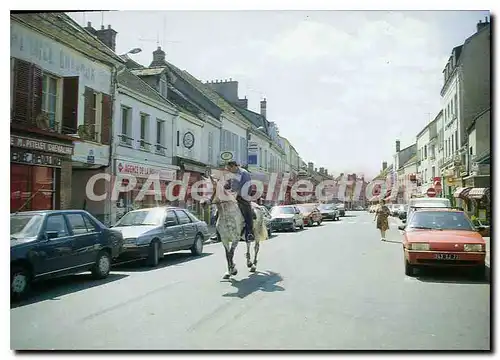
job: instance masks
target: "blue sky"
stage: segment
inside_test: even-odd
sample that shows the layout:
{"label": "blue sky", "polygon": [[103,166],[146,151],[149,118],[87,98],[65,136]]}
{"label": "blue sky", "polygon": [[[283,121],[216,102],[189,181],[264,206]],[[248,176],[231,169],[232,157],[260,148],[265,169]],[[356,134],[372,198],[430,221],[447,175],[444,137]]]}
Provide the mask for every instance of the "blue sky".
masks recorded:
{"label": "blue sky", "polygon": [[355,172],[375,176],[384,160],[391,162],[397,137],[404,148],[414,142],[416,135],[439,111],[442,70],[453,47],[458,45],[475,32],[476,23],[489,15],[489,11],[175,11],[118,11],[120,12],[74,13],[69,14],[81,24],[91,21],[94,27],[110,24],[118,32],[116,53],[124,53],[135,47],[141,47],[143,52],[133,56],[134,60],[146,65],[150,64],[158,39],[170,62],[188,71],[202,81],[229,78],[239,81],[239,97],[248,97],[250,110],[259,112],[259,100],[266,96],[268,119],[277,123],[281,134],[291,141],[305,161],[313,161],[317,167],[324,166],[334,173]]}

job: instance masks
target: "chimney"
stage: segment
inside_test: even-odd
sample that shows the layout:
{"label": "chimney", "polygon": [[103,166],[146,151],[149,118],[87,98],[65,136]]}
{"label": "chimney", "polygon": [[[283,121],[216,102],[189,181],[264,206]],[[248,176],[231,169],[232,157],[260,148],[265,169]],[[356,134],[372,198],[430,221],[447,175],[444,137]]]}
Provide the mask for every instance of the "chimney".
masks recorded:
{"label": "chimney", "polygon": [[385,170],[387,167],[387,162],[384,161],[382,164],[382,170]]}
{"label": "chimney", "polygon": [[308,166],[306,167],[308,167],[308,171],[311,172],[314,170],[314,164],[312,162],[308,162]]}
{"label": "chimney", "polygon": [[324,174],[324,167],[320,167],[319,172],[320,174]]}
{"label": "chimney", "polygon": [[244,99],[238,99],[237,105],[243,108],[248,109],[248,100],[246,96],[245,97]]}
{"label": "chimney", "polygon": [[248,103],[245,107],[244,101],[238,97],[238,81],[234,81],[231,77],[229,80],[217,80],[209,85],[211,89],[217,93],[222,97],[229,102],[237,105],[243,107],[247,108]]}
{"label": "chimney", "polygon": [[166,66],[166,60],[165,62],[166,55],[164,51],[162,50],[160,46],[158,46],[156,50],[153,53],[153,60],[150,65],[150,67],[157,67]]}
{"label": "chimney", "polygon": [[324,174],[328,176],[328,170],[326,169],[324,169]]}
{"label": "chimney", "polygon": [[398,140],[396,140],[396,153],[399,153],[401,149],[400,148],[400,141]]}
{"label": "chimney", "polygon": [[90,22],[91,21],[87,22],[87,27],[85,27],[85,31],[86,30],[90,33],[95,36],[97,36],[97,30],[92,27],[92,23]]}
{"label": "chimney", "polygon": [[[103,43],[113,51],[117,50],[116,49],[116,36],[117,32],[111,28],[111,24],[110,26],[109,24],[107,29],[102,25],[100,30],[94,30],[95,32],[95,36]],[[88,26],[90,26],[90,22],[89,21]]]}
{"label": "chimney", "polygon": [[260,103],[260,114],[265,118],[267,118],[267,101],[265,97]]}
{"label": "chimney", "polygon": [[490,24],[489,23],[487,16],[486,18],[485,16],[485,22],[482,22],[480,19],[479,22],[477,24],[477,32],[481,31],[480,30]]}

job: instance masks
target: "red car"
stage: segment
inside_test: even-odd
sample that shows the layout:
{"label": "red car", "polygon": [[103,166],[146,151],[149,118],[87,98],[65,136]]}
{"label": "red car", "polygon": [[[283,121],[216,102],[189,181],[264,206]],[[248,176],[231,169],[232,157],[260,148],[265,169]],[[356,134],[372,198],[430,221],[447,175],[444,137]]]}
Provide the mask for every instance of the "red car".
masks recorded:
{"label": "red car", "polygon": [[322,220],[322,216],[321,213],[318,208],[318,204],[313,203],[311,204],[298,204],[297,206],[303,214],[304,225],[311,227],[315,222],[317,225],[321,225]]}
{"label": "red car", "polygon": [[398,228],[404,231],[403,249],[404,253],[405,275],[412,276],[415,268],[422,267],[467,267],[474,271],[480,278],[485,276],[486,243],[478,231],[483,230],[474,227],[464,211],[442,208],[417,209],[407,224]]}

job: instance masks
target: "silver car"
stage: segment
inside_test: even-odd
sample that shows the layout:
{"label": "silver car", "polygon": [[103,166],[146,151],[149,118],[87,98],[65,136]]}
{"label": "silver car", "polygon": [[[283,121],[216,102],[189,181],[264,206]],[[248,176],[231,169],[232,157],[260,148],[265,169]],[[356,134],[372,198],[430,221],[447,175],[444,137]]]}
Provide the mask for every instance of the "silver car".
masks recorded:
{"label": "silver car", "polygon": [[125,260],[135,258],[146,258],[149,266],[156,267],[165,253],[182,250],[191,250],[192,254],[198,256],[202,254],[204,241],[210,236],[207,224],[199,219],[188,211],[184,209],[175,207],[157,207],[131,211],[124,215],[112,228],[121,232],[124,239],[123,251],[120,256],[120,260]]}

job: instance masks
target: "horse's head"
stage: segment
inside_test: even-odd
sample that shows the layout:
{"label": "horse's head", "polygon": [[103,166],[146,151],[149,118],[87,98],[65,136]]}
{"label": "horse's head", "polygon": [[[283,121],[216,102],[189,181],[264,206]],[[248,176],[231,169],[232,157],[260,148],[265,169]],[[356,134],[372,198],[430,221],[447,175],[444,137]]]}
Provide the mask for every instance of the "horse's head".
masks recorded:
{"label": "horse's head", "polygon": [[210,203],[219,204],[223,203],[232,202],[236,203],[236,196],[230,189],[225,189],[224,185],[224,181],[215,178],[211,176],[207,180],[211,182],[212,186],[212,195],[210,199]]}

